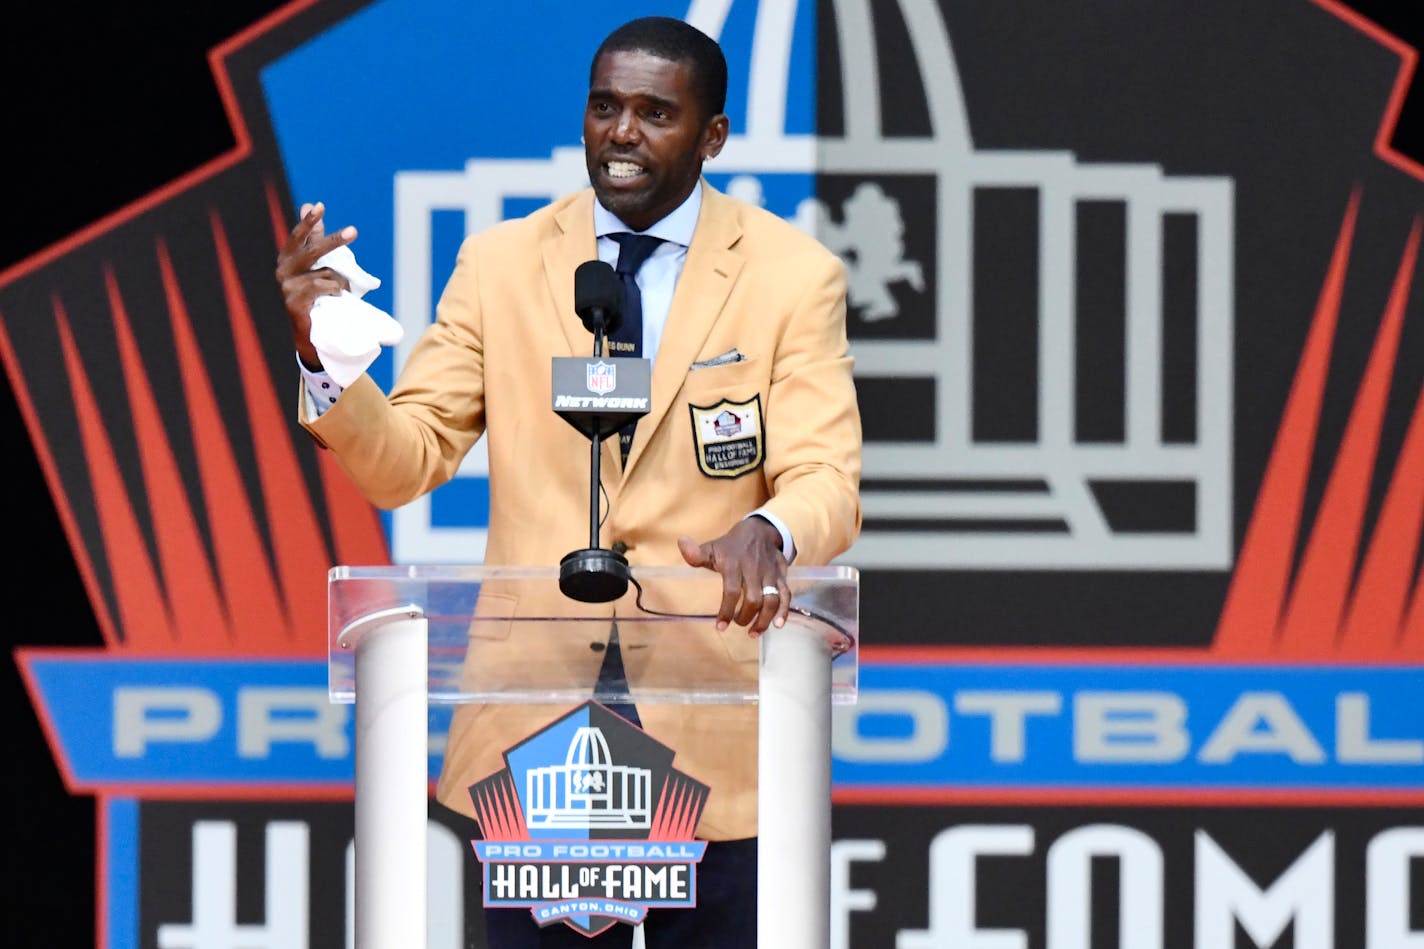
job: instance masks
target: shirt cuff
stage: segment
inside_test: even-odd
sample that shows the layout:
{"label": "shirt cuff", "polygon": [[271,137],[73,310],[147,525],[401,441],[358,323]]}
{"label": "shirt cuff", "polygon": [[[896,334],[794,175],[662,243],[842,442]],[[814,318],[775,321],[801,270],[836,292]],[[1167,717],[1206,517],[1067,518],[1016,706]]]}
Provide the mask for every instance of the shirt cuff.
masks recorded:
{"label": "shirt cuff", "polygon": [[314,418],[320,417],[337,399],[344,389],[324,370],[315,371],[308,368],[298,356],[297,363],[304,379],[308,403],[307,407],[309,417]]}
{"label": "shirt cuff", "polygon": [[788,564],[793,561],[795,554],[795,548],[793,539],[785,523],[775,515],[764,509],[758,509],[750,513],[746,517],[760,517],[774,526],[780,535],[782,543],[782,552]]}

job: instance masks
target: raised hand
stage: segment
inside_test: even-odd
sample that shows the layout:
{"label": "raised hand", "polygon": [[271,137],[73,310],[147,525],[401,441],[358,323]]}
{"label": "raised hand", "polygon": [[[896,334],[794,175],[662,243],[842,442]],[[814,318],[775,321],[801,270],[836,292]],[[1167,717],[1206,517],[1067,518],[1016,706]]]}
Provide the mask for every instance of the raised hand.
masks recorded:
{"label": "raised hand", "polygon": [[330,235],[326,234],[323,222],[325,205],[319,202],[313,204],[302,204],[300,217],[278,254],[275,273],[291,323],[294,345],[301,360],[310,369],[318,370],[323,367],[320,358],[310,339],[311,322],[310,311],[315,300],[321,295],[337,295],[350,288],[347,279],[330,268],[312,269],[313,265],[329,251],[353,242],[357,236],[356,228],[348,226]]}

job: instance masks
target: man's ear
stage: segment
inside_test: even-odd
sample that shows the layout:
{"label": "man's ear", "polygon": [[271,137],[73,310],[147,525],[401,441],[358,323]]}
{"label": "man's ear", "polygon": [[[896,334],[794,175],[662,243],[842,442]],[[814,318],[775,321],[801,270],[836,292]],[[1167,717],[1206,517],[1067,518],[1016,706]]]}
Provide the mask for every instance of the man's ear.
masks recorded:
{"label": "man's ear", "polygon": [[703,160],[709,160],[719,155],[727,140],[729,133],[729,118],[724,114],[718,114],[710,119],[704,128],[703,144],[702,148]]}

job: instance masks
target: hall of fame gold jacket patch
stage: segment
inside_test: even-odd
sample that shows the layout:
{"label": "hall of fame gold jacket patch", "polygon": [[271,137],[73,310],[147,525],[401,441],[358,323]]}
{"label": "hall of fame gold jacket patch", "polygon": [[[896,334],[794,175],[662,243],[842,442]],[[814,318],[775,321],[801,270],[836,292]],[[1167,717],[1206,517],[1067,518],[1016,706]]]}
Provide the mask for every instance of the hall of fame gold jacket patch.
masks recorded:
{"label": "hall of fame gold jacket patch", "polygon": [[734,478],[755,470],[762,464],[764,457],[764,443],[760,399],[758,395],[745,402],[722,401],[710,406],[689,405],[698,466],[704,475],[716,478]]}

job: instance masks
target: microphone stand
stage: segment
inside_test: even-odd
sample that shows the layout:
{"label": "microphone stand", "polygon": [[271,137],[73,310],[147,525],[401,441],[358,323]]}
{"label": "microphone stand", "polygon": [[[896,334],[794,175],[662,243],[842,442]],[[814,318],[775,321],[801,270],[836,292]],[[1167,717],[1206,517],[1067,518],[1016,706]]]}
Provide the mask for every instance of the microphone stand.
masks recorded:
{"label": "microphone stand", "polygon": [[[608,602],[619,598],[626,592],[632,576],[626,557],[616,551],[599,547],[599,499],[601,483],[601,441],[600,426],[596,420],[589,433],[591,447],[590,466],[590,538],[588,548],[567,553],[560,563],[560,589],[567,596],[583,602]],[[605,314],[596,308],[591,318],[594,341],[593,356],[596,360],[604,355]]]}
{"label": "microphone stand", "polygon": [[[599,432],[599,427],[594,424],[590,437],[591,450],[590,461],[591,481],[590,486],[589,549],[599,548],[599,500],[601,481],[601,445],[602,437]],[[605,321],[600,311],[594,318],[593,344],[593,355],[595,359],[600,358],[605,352],[604,331]]]}

